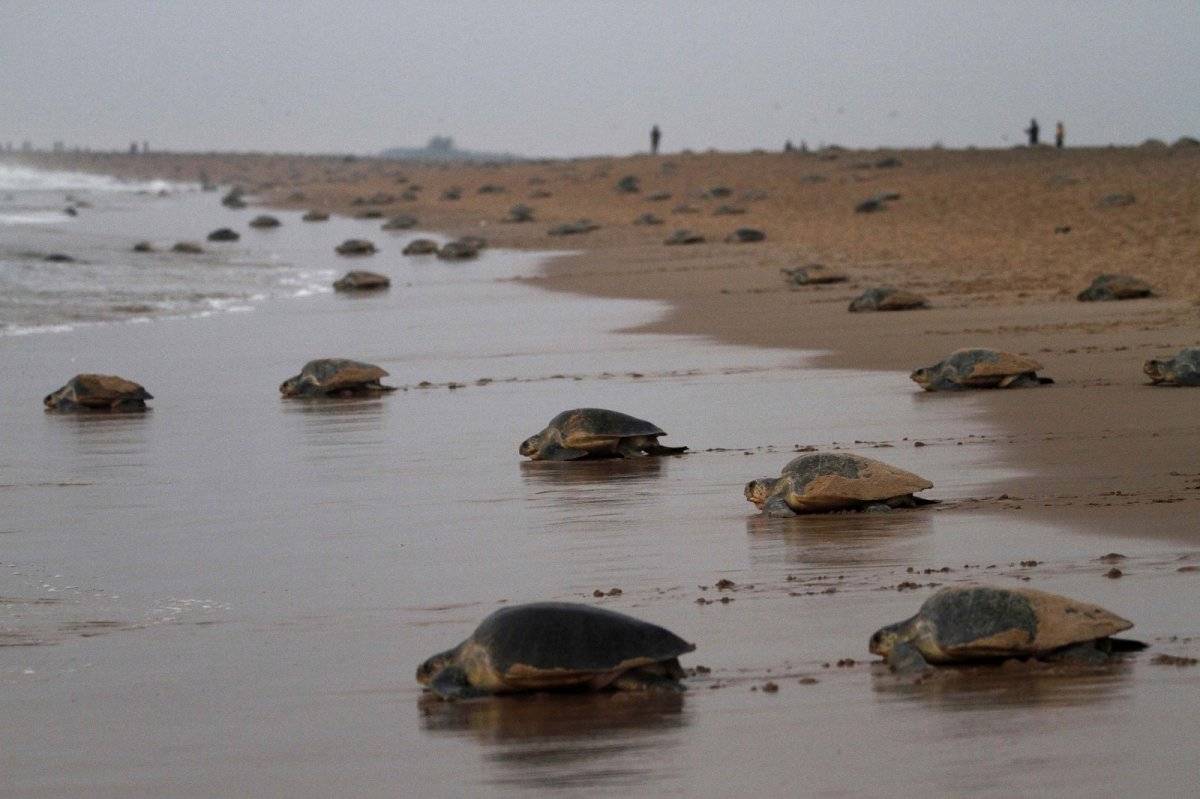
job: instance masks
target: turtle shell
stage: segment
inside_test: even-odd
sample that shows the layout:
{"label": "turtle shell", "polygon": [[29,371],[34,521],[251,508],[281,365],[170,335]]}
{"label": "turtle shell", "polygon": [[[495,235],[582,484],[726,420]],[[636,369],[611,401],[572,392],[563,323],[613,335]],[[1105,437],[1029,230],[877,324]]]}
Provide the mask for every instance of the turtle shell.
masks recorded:
{"label": "turtle shell", "polygon": [[1200,348],[1184,348],[1173,358],[1162,360],[1151,360],[1146,362],[1144,370],[1151,378],[1154,383],[1183,386],[1200,386]]}
{"label": "turtle shell", "polygon": [[918,294],[890,287],[880,287],[867,290],[849,304],[850,312],[907,310],[928,307],[928,302],[926,298]]}
{"label": "turtle shell", "polygon": [[359,389],[370,384],[375,384],[375,389],[392,390],[392,387],[382,387],[377,385],[380,379],[389,374],[377,365],[345,359],[316,359],[305,364],[300,374],[284,382],[279,388],[284,395],[311,394],[328,394]]}
{"label": "turtle shell", "polygon": [[661,436],[666,434],[662,429],[650,422],[619,412],[596,408],[581,408],[564,411],[549,421],[548,428],[558,429],[563,446],[585,449],[597,439],[610,439],[616,437],[647,436]]}
{"label": "turtle shell", "polygon": [[1035,372],[1043,368],[1039,362],[1027,357],[1006,352],[982,348],[970,348],[957,350],[941,362],[928,370],[934,373],[943,381],[966,387],[996,385],[1008,377]]}
{"label": "turtle shell", "polygon": [[1132,623],[1098,606],[1051,593],[1025,588],[1001,588],[977,586],[944,588],[924,602],[915,618],[927,628],[930,636],[947,660],[963,660],[1015,656],[1036,656],[1071,645],[1108,637],[1132,627]]}
{"label": "turtle shell", "polygon": [[1103,274],[1096,277],[1090,285],[1076,296],[1079,301],[1111,301],[1141,298],[1154,296],[1153,288],[1145,281],[1129,275],[1117,274]]}
{"label": "turtle shell", "polygon": [[866,502],[876,502],[912,494],[932,487],[931,482],[915,474],[863,456],[846,453],[809,453],[795,458],[783,468],[782,475],[787,481],[788,494],[786,501],[797,512],[815,512],[853,506]]}
{"label": "turtle shell", "polygon": [[621,613],[584,604],[547,602],[519,605],[499,609],[483,620],[468,640],[487,653],[492,668],[510,687],[533,687],[561,685],[569,673],[588,674],[625,670],[671,660],[696,648],[664,628]]}
{"label": "turtle shell", "polygon": [[51,408],[68,408],[73,405],[89,408],[110,408],[121,402],[133,402],[140,403],[153,398],[143,386],[118,376],[95,374],[80,374],[75,376],[61,388],[44,398],[44,404]]}
{"label": "turtle shell", "polygon": [[351,270],[333,284],[334,289],[340,291],[373,290],[386,288],[390,286],[390,279],[383,275],[363,270]]}

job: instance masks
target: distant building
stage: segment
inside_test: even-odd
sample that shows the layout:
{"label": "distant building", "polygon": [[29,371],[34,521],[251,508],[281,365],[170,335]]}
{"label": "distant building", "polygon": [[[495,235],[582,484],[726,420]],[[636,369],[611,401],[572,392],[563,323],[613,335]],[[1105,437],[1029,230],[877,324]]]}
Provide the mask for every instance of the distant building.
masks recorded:
{"label": "distant building", "polygon": [[445,162],[511,162],[525,160],[517,155],[505,153],[495,153],[457,149],[452,136],[436,135],[431,137],[425,146],[420,148],[410,147],[397,147],[384,150],[380,153],[381,157],[400,160]]}

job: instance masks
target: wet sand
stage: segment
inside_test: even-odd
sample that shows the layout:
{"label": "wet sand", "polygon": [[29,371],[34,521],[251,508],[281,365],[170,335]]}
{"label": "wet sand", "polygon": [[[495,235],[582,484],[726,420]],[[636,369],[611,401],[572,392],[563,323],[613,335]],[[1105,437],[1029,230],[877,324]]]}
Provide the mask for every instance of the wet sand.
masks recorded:
{"label": "wet sand", "polygon": [[[736,284],[766,288],[744,314],[788,313],[788,302],[804,300],[803,328],[768,351],[666,333],[608,333],[683,325],[681,307],[706,316],[685,294],[676,305],[545,293],[542,288],[586,289],[556,274],[636,267],[635,252],[590,253],[549,263],[496,251],[462,266],[396,256],[401,240],[373,233],[383,252],[353,264],[392,275],[392,291],[365,299],[330,295],[265,304],[253,313],[102,327],[79,333],[0,339],[0,358],[23,379],[2,384],[4,529],[1,672],[5,793],[18,796],[403,795],[724,795],[736,789],[772,796],[810,795],[1184,795],[1193,787],[1197,670],[1151,665],[1153,653],[1196,655],[1197,548],[1190,392],[1088,382],[1103,353],[1065,353],[1088,329],[1046,336],[1063,358],[1040,355],[1060,384],[1048,389],[953,397],[920,395],[888,353],[910,334],[935,350],[965,324],[982,330],[1007,318],[1039,319],[1039,306],[864,317],[878,343],[858,346],[866,371],[845,369],[848,349],[824,356],[845,290],[779,291],[770,262],[748,267]],[[592,601],[666,625],[699,646],[683,665],[705,667],[682,698],[532,697],[448,705],[425,700],[411,675],[419,659],[460,639],[498,603],[538,599]],[[1151,652],[1089,674],[967,672],[909,686],[870,663],[865,640],[876,627],[910,614],[936,585],[975,579],[1034,586],[1096,601],[1132,619]],[[764,521],[740,496],[745,479],[775,472],[799,446],[844,447],[929,476],[943,504],[924,511]],[[519,462],[514,446],[560,409],[585,404],[617,407],[654,420],[696,451],[684,457],[568,468]],[[275,386],[310,357],[336,354],[380,362],[408,390],[374,401],[316,404],[280,402]],[[140,379],[158,397],[146,416],[86,420],[42,414],[38,398],[84,367]],[[1188,313],[1178,299],[1077,311],[1122,326],[1149,346],[1186,332],[1136,315]],[[1135,470],[1150,437],[1184,465]],[[703,255],[679,257],[681,285],[703,290]],[[611,295],[658,291],[651,276],[591,290]],[[336,219],[325,232],[330,244],[379,224]],[[334,271],[352,262],[289,243]],[[1121,579],[1105,579],[1110,551],[1123,553]],[[286,214],[281,243],[300,226]],[[1129,396],[1139,413],[1111,406]]]}

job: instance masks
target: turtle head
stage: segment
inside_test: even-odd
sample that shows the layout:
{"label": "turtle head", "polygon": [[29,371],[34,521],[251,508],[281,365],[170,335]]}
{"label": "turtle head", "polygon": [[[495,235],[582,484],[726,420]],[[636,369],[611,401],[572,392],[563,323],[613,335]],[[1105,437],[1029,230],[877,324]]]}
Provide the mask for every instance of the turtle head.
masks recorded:
{"label": "turtle head", "polygon": [[934,378],[935,367],[923,367],[915,370],[910,374],[910,379],[926,390],[929,390]]}
{"label": "turtle head", "polygon": [[459,652],[460,646],[436,654],[426,660],[417,668],[416,675],[417,682],[427,686],[441,672],[456,661]]}
{"label": "turtle head", "polygon": [[543,441],[543,433],[538,433],[524,440],[519,447],[519,454],[526,457],[534,458],[541,449]]}
{"label": "turtle head", "polygon": [[746,499],[754,504],[761,509],[778,482],[778,478],[767,477],[763,477],[749,481],[744,488],[744,494]]}
{"label": "turtle head", "polygon": [[886,626],[876,631],[871,637],[869,643],[869,652],[884,658],[888,658],[895,646],[908,640],[913,636],[913,625],[914,619],[910,619]]}
{"label": "turtle head", "polygon": [[279,388],[281,394],[287,397],[295,396],[299,393],[299,389],[302,379],[302,375],[297,375],[284,381]]}
{"label": "turtle head", "polygon": [[1166,379],[1166,362],[1152,359],[1145,362],[1143,370],[1155,384]]}

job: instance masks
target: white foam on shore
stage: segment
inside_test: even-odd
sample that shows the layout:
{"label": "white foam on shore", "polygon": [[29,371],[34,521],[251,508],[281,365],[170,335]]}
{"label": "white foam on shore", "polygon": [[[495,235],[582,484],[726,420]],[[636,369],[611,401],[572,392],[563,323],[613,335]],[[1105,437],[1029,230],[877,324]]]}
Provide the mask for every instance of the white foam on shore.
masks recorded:
{"label": "white foam on shore", "polygon": [[154,192],[198,189],[198,185],[187,183],[175,183],[163,180],[139,181],[124,180],[110,176],[68,171],[42,170],[8,164],[0,164],[0,191],[83,191],[106,192]]}
{"label": "white foam on shore", "polygon": [[35,212],[30,213],[0,214],[0,225],[58,224],[70,219],[67,215],[60,212]]}

